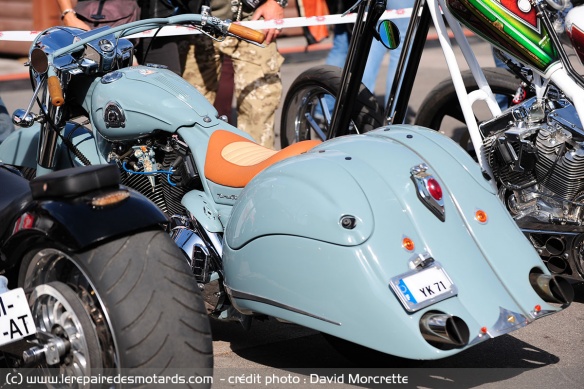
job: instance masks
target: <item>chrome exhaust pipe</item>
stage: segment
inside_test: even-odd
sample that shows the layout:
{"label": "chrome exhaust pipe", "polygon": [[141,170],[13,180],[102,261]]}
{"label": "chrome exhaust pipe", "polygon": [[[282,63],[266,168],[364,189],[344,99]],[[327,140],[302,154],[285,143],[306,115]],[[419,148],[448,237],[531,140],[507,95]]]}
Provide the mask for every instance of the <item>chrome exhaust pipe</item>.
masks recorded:
{"label": "chrome exhaust pipe", "polygon": [[569,264],[568,263],[564,258],[556,256],[552,256],[554,257],[551,257],[546,261],[545,262],[548,269],[551,273],[556,274],[561,274],[565,272],[568,268]]}
{"label": "chrome exhaust pipe", "polygon": [[570,283],[564,278],[560,276],[556,276],[538,273],[532,271],[529,276],[529,280],[536,293],[545,301],[549,303],[556,303],[568,306],[574,299],[574,291]]}
{"label": "chrome exhaust pipe", "polygon": [[434,347],[444,350],[456,348],[461,348],[468,345],[470,333],[467,325],[461,318],[436,311],[431,311],[424,314],[420,320],[419,324],[421,333],[425,340]]}
{"label": "chrome exhaust pipe", "polygon": [[552,236],[546,240],[545,245],[546,250],[549,252],[551,256],[558,256],[562,254],[565,250],[565,244],[564,240],[560,237]]}

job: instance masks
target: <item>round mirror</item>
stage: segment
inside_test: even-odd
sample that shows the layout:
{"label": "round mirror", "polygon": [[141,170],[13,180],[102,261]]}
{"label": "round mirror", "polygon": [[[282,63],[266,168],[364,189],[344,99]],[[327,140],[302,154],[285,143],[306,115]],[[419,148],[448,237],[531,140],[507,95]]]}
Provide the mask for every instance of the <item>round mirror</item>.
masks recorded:
{"label": "round mirror", "polygon": [[44,74],[48,69],[48,59],[46,54],[41,48],[36,48],[31,51],[30,56],[30,63],[32,68],[39,74]]}
{"label": "round mirror", "polygon": [[395,49],[399,46],[400,42],[400,36],[398,27],[392,21],[388,20],[383,20],[378,27],[378,31],[381,43],[386,47],[391,50]]}

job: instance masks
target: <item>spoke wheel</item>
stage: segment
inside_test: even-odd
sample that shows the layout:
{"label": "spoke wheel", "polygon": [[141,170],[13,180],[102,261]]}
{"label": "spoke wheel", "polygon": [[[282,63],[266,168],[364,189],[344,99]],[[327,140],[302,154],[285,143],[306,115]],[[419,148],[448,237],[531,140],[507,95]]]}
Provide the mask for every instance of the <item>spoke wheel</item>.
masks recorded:
{"label": "spoke wheel", "polygon": [[[340,93],[342,69],[334,66],[325,65],[312,68],[304,72],[294,81],[285,97],[281,120],[281,148],[303,140],[314,139],[326,140],[326,136],[329,130],[336,97]],[[365,86],[361,85],[353,111],[352,122],[349,129],[349,133],[355,134],[367,132],[381,126],[383,122],[383,113],[377,102],[375,97]]]}
{"label": "spoke wheel", "polygon": [[87,309],[73,290],[61,282],[50,282],[52,283],[37,286],[30,295],[29,303],[35,324],[38,332],[37,337],[41,344],[46,343],[46,337],[42,334],[50,334],[50,337],[60,340],[57,344],[61,349],[58,366],[54,363],[46,364],[51,367],[58,367],[58,375],[73,376],[95,376],[99,374],[102,368],[100,347],[97,333]]}

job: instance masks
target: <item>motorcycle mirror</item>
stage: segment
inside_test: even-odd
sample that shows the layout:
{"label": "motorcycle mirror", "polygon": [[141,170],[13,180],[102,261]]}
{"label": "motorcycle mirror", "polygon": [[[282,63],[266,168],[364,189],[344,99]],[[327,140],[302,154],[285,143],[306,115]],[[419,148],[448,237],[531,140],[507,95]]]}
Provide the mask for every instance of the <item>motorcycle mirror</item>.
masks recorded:
{"label": "motorcycle mirror", "polygon": [[46,54],[41,48],[36,48],[31,51],[30,56],[30,64],[33,69],[39,74],[44,74],[48,69],[48,59]]}
{"label": "motorcycle mirror", "polygon": [[399,46],[400,42],[400,36],[398,27],[392,21],[388,20],[383,20],[379,25],[377,31],[378,31],[381,43],[387,48],[391,50],[395,49]]}

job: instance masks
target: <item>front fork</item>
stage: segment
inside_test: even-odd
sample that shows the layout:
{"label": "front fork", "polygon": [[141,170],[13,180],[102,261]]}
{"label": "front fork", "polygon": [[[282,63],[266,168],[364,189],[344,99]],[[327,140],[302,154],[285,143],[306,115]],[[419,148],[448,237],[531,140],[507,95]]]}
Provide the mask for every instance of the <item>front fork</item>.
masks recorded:
{"label": "front fork", "polygon": [[[59,134],[65,123],[63,112],[65,105],[60,106],[56,106],[51,103],[51,98],[47,88],[44,88],[42,97],[40,101],[41,105],[42,115],[44,119],[41,124],[37,155],[37,173],[45,171],[51,171],[55,170],[57,163],[57,155]],[[56,71],[59,81],[61,85],[67,85],[67,80],[64,79],[69,75],[60,71]],[[36,82],[43,82],[38,77]]]}
{"label": "front fork", "polygon": [[53,129],[48,121],[52,121],[54,124],[53,118],[59,117],[60,107],[49,106],[47,114],[47,118],[41,125],[41,129],[39,135],[39,141],[37,153],[37,165],[38,163],[37,171],[41,171],[44,169],[52,171],[56,167],[58,135],[58,132]]}

